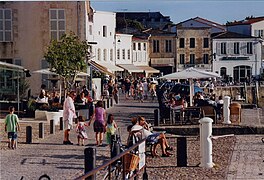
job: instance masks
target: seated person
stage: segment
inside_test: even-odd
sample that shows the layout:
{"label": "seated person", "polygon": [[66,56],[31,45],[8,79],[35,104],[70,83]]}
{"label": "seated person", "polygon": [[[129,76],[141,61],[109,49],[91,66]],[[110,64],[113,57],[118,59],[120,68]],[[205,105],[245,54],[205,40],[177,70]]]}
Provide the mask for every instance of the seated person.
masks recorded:
{"label": "seated person", "polygon": [[48,103],[48,97],[45,92],[45,90],[41,90],[41,91],[37,99],[37,103]]}
{"label": "seated person", "polygon": [[168,157],[172,155],[170,152],[167,151],[172,150],[174,149],[168,145],[168,142],[166,138],[164,133],[152,133],[151,131],[147,130],[148,128],[148,126],[144,118],[140,116],[137,118],[133,118],[132,121],[133,126],[131,128],[131,133],[138,132],[136,131],[141,132],[142,139],[143,138],[147,138],[146,142],[147,141],[154,138],[153,137],[158,139],[158,143],[154,144],[153,151],[152,149],[152,154],[153,156],[157,156],[156,148],[158,144],[160,144],[162,151],[162,157]]}

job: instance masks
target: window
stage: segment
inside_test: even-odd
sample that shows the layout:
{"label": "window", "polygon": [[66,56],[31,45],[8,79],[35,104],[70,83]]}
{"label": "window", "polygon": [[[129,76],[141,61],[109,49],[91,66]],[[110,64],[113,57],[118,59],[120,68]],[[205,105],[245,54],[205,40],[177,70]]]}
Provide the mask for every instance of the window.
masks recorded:
{"label": "window", "polygon": [[104,49],[103,54],[103,58],[105,62],[107,59],[107,49]]}
{"label": "window", "polygon": [[190,48],[195,48],[195,38],[190,38]]}
{"label": "window", "polygon": [[190,54],[190,64],[195,64],[195,54]]}
{"label": "window", "polygon": [[12,39],[12,11],[9,9],[0,9],[0,41],[5,42],[10,42]]}
{"label": "window", "polygon": [[138,43],[138,50],[141,50],[141,43]]}
{"label": "window", "polygon": [[169,53],[172,52],[172,41],[170,40],[166,40],[165,43],[165,52]]}
{"label": "window", "polygon": [[92,25],[89,25],[89,35],[92,35]]}
{"label": "window", "polygon": [[256,37],[263,37],[264,32],[263,34],[263,32],[264,30],[255,30],[254,33]]}
{"label": "window", "polygon": [[130,49],[128,49],[127,52],[127,57],[130,61]]}
{"label": "window", "polygon": [[235,42],[234,45],[234,54],[239,54],[239,42]]}
{"label": "window", "polygon": [[180,64],[185,64],[185,54],[180,54]]}
{"label": "window", "polygon": [[226,44],[227,43],[223,42],[221,44],[221,54],[226,54]]}
{"label": "window", "polygon": [[120,59],[120,49],[117,49],[117,59]]}
{"label": "window", "polygon": [[97,58],[99,62],[101,59],[101,49],[98,49]]}
{"label": "window", "polygon": [[209,64],[209,54],[204,54],[203,57],[203,63],[205,64]]}
{"label": "window", "polygon": [[143,50],[146,51],[146,43],[143,43]]}
{"label": "window", "polygon": [[122,59],[125,60],[125,49],[122,49]]}
{"label": "window", "polygon": [[209,38],[204,38],[203,41],[203,48],[209,48]]}
{"label": "window", "polygon": [[113,61],[113,49],[110,49],[110,61]]}
{"label": "window", "polygon": [[103,26],[103,37],[107,37],[107,26]]}
{"label": "window", "polygon": [[183,48],[185,47],[185,39],[184,38],[180,38],[180,46],[178,47]]}
{"label": "window", "polygon": [[63,34],[65,34],[66,28],[66,24],[65,13],[64,9],[50,9],[50,25],[51,39],[58,40],[60,39]]}
{"label": "window", "polygon": [[153,53],[159,53],[159,40],[153,40]]}
{"label": "window", "polygon": [[133,43],[133,50],[136,50],[136,43]]}
{"label": "window", "polygon": [[253,43],[251,42],[247,42],[247,54],[253,54],[253,48],[252,50],[253,46]]}

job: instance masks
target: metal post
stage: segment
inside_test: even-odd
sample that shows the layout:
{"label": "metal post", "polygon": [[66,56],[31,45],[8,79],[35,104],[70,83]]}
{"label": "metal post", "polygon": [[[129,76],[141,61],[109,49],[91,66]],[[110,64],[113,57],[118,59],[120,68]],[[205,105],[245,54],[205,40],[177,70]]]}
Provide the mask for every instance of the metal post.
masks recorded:
{"label": "metal post", "polygon": [[110,99],[108,97],[107,102],[107,108],[111,107],[110,106]]}
{"label": "metal post", "polygon": [[159,109],[155,109],[154,112],[154,126],[159,126],[160,124],[160,113]]}
{"label": "metal post", "polygon": [[143,176],[143,180],[148,180],[148,175],[146,170],[146,166],[145,165]]}
{"label": "metal post", "polygon": [[[86,173],[92,170],[96,167],[96,149],[94,148],[86,148],[84,151],[85,158],[84,156],[85,164],[85,173]],[[94,180],[96,179],[96,175],[92,175],[94,176],[91,176],[85,179],[88,180]]]}
{"label": "metal post", "polygon": [[187,146],[186,137],[178,137],[177,140],[177,166],[180,167],[186,167],[187,165]]}
{"label": "metal post", "polygon": [[55,134],[55,125],[54,120],[50,120],[50,134]]}
{"label": "metal post", "polygon": [[42,122],[40,123],[39,124],[39,138],[44,138],[44,123]]}
{"label": "metal post", "polygon": [[31,144],[32,142],[32,127],[31,126],[27,126],[26,129],[26,144]]}
{"label": "metal post", "polygon": [[103,100],[103,108],[106,109],[107,107],[106,102],[107,101]]}
{"label": "metal post", "polygon": [[113,105],[113,97],[111,97],[110,100],[110,107],[114,106]]}
{"label": "metal post", "polygon": [[60,117],[60,130],[63,130],[64,128],[64,124],[63,117]]}

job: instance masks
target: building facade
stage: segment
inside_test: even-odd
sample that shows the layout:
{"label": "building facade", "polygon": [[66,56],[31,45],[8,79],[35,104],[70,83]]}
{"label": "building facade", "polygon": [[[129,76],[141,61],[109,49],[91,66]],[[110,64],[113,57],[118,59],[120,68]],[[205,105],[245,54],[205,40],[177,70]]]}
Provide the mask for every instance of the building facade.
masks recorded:
{"label": "building facade", "polygon": [[[90,2],[51,2],[4,2],[0,3],[0,20],[4,25],[2,30],[0,30],[0,61],[20,65],[31,71],[47,68],[48,64],[43,58],[46,49],[52,39],[59,39],[62,35],[71,31],[78,35],[83,41],[85,38],[85,27],[83,22],[85,22],[85,4]],[[32,74],[31,78],[28,78],[32,95],[37,95],[39,92],[41,84],[45,84],[49,87],[48,75]]]}
{"label": "building facade", "polygon": [[223,78],[227,77],[231,77],[232,81],[237,82],[244,82],[248,79],[252,79],[252,76],[256,76],[260,75],[261,69],[261,44],[262,42],[260,38],[235,33],[231,32],[225,32],[213,37],[213,54],[215,54],[215,58],[213,62],[213,71],[219,73]]}
{"label": "building facade", "polygon": [[194,67],[205,70],[210,71],[212,70],[211,63],[212,62],[211,43],[211,37],[210,28],[206,27],[207,28],[201,27],[199,28],[177,28],[177,63],[176,68],[177,66],[177,71],[181,71],[189,67]]}

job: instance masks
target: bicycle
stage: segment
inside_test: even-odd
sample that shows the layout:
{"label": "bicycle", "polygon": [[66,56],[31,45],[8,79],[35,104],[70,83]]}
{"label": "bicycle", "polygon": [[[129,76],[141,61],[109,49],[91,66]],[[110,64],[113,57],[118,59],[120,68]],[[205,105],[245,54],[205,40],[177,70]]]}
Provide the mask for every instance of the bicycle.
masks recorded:
{"label": "bicycle", "polygon": [[[123,169],[124,171],[122,159],[120,159],[110,165],[111,170],[110,171],[111,174],[109,174],[109,168],[109,167],[106,168],[107,172],[104,176],[103,179],[104,180],[109,179],[109,176],[110,175],[111,178],[110,179],[116,180],[120,180],[123,179]],[[119,148],[120,153],[125,151],[128,147],[125,145],[123,145],[121,139],[120,135],[120,131],[118,128],[118,134],[116,134],[112,144],[111,150],[111,154],[117,155],[118,153],[115,154],[115,149],[113,148],[119,147],[120,149]],[[125,173],[125,179],[129,179],[133,173],[133,170],[132,172],[130,171]],[[116,143],[116,146],[114,146],[114,143]],[[133,152],[134,155],[137,152]]]}

